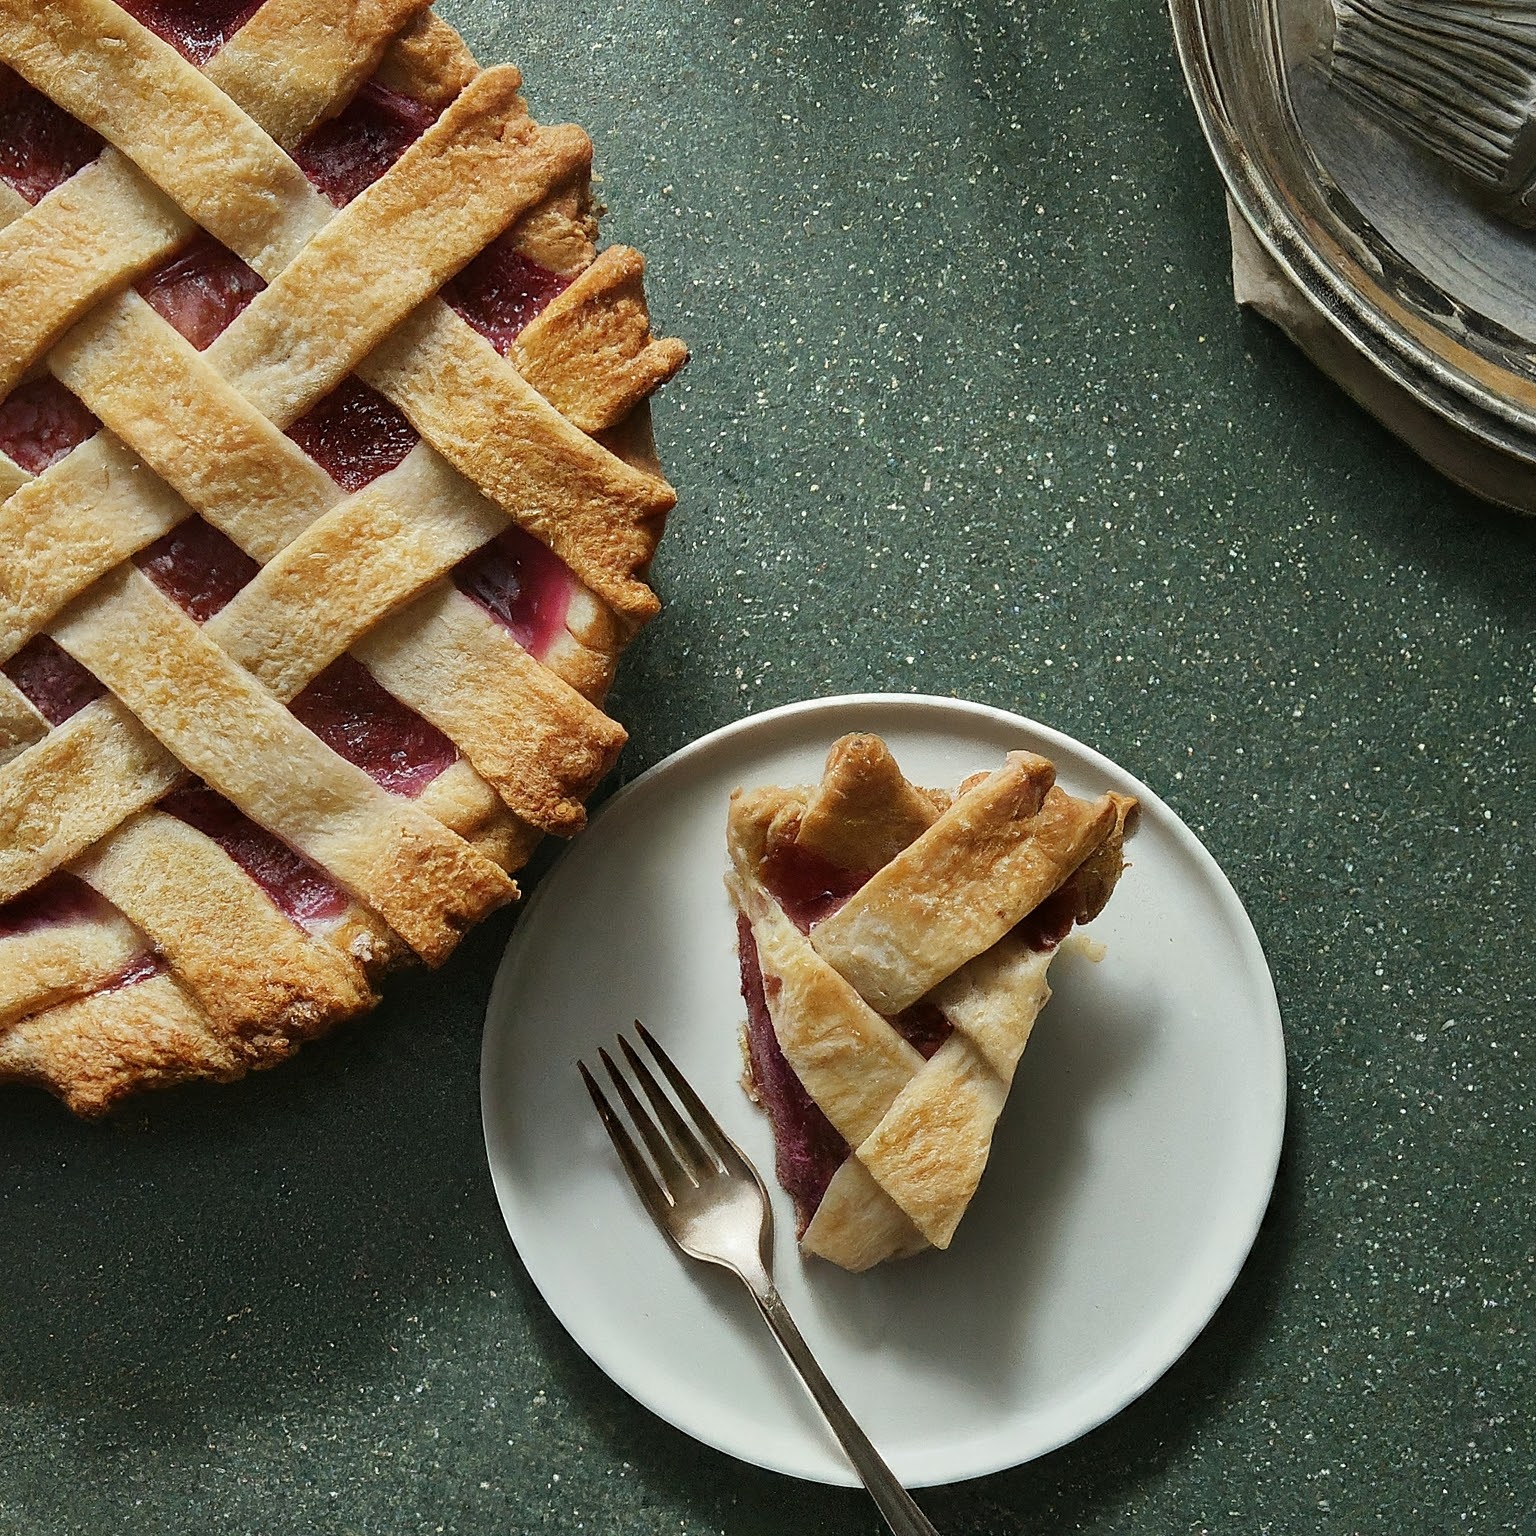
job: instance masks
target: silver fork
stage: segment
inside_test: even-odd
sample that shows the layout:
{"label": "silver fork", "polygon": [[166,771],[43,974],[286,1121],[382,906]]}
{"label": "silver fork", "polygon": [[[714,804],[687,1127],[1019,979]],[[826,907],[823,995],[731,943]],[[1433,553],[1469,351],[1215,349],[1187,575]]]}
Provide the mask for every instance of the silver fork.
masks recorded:
{"label": "silver fork", "polygon": [[745,1283],[788,1358],[799,1373],[895,1536],[939,1536],[936,1530],[902,1486],[845,1407],[806,1344],[773,1283],[770,1271],[773,1228],[772,1210],[761,1177],[737,1146],[729,1139],[662,1048],[637,1019],[635,1029],[688,1115],[686,1120],[626,1038],[616,1041],[649,1106],[649,1111],[605,1048],[598,1055],[650,1157],[649,1162],[583,1061],[576,1063],[604,1126],[635,1189],[658,1227],[683,1254],[730,1269]]}

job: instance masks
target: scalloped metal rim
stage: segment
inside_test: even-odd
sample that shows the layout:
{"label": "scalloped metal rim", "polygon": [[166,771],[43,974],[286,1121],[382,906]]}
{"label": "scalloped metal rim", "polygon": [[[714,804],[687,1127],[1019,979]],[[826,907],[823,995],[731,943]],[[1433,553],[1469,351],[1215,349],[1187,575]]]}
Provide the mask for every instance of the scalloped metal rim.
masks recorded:
{"label": "scalloped metal rim", "polygon": [[[1536,415],[1478,382],[1397,325],[1364,290],[1339,271],[1288,210],[1289,199],[1254,152],[1230,109],[1211,34],[1212,12],[1224,5],[1245,10],[1271,50],[1261,62],[1277,114],[1301,137],[1279,82],[1278,49],[1273,0],[1168,0],[1177,55],[1205,139],[1230,197],[1252,232],[1293,283],[1352,348],[1413,399],[1481,442],[1536,468]],[[1324,203],[1321,186],[1312,189],[1320,206]],[[1425,314],[1425,324],[1436,325],[1435,317]],[[1342,244],[1348,237],[1335,227]]]}

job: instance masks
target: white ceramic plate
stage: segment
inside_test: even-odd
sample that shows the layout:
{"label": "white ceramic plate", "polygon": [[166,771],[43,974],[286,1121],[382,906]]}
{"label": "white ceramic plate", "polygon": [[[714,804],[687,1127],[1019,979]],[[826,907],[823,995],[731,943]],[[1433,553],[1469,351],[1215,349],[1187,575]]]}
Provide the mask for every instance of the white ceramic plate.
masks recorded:
{"label": "white ceramic plate", "polygon": [[1179,1356],[1225,1296],[1253,1242],[1272,1187],[1285,1121],[1285,1057],[1274,988],[1252,926],[1222,872],[1185,824],[1128,773],[1067,737],[1000,710],[939,698],[855,695],[794,705],[741,721],[687,747],[615,795],[549,873],[516,926],[490,1001],[482,1065],[482,1102],[490,1167],[507,1226],[535,1284],[581,1348],[633,1397],[694,1438],[762,1467],[825,1483],[853,1484],[853,1474],[737,1281],[723,1272],[678,1257],[647,1219],[618,1166],[574,1068],[638,1016],[646,1022],[773,1185],[768,1123],[743,1096],[737,1033],[743,1015],[731,912],[723,887],[726,798],[738,784],[814,781],[829,743],[852,729],[879,732],[913,781],[948,787],[1020,746],[1051,756],[1067,789],[1131,791],[1145,806],[1126,877],[1091,931],[1109,950],[1101,965],[1066,952],[1051,969],[1054,995],[1024,1056],[981,1187],[951,1247],[854,1276],[797,1255],[787,1198],[775,1189],[780,1290],[827,1371],[899,1477],[912,1487],[963,1480],[1021,1463],[1074,1439],[1142,1393]]}

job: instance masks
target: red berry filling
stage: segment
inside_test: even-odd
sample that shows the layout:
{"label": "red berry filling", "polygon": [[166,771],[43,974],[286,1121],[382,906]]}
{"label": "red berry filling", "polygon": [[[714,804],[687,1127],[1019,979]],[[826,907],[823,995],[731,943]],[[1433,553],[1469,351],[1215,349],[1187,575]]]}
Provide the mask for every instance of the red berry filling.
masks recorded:
{"label": "red berry filling", "polygon": [[6,902],[0,903],[0,939],[34,931],[60,923],[98,915],[110,909],[104,899],[73,875],[61,871],[49,876],[37,885]]}
{"label": "red berry filling", "polygon": [[[65,923],[86,920],[105,920],[117,910],[102,896],[76,877],[60,870],[24,893],[0,905],[0,939],[15,937]],[[145,949],[128,960],[119,972],[94,990],[98,992],[110,992],[160,973],[164,965],[145,943]]]}
{"label": "red berry filling", "polygon": [[214,616],[257,574],[260,567],[228,538],[199,517],[193,515],[135,557],[138,565],[157,587],[201,625]]}
{"label": "red berry filling", "polygon": [[120,0],[123,8],[198,66],[205,64],[260,7],[260,0],[173,0]]}
{"label": "red berry filling", "polygon": [[953,1024],[940,1008],[931,1003],[921,1001],[889,1018],[889,1022],[926,1060],[933,1056],[953,1032]]}
{"label": "red berry filling", "polygon": [[294,158],[314,186],[339,207],[347,204],[386,172],[436,119],[437,113],[428,106],[369,81],[341,113],[318,126],[294,151]]}
{"label": "red berry filling", "polygon": [[358,766],[384,788],[401,795],[414,796],[456,760],[457,752],[451,740],[381,687],[358,661],[343,655],[308,685],[290,706],[295,716],[339,755]]}
{"label": "red berry filling", "polygon": [[570,285],[571,279],[548,270],[519,253],[511,236],[504,235],[492,243],[445,288],[442,296],[467,322],[488,339],[500,354],[506,355],[516,337],[537,314]]}
{"label": "red berry filling", "polygon": [[794,1203],[797,1219],[797,1235],[802,1235],[835,1173],[851,1150],[804,1087],[782,1053],[768,1011],[764,979],[750,921],[743,915],[738,917],[738,945],[742,976],[742,991],[748,1012],[747,1041],[754,1089],[773,1126],[777,1179]]}
{"label": "red berry filling", "polygon": [[49,375],[20,384],[0,405],[0,449],[20,467],[33,475],[40,474],[98,431],[100,422],[66,389]]}
{"label": "red berry filling", "polygon": [[128,963],[119,974],[96,991],[101,994],[113,992],[163,973],[165,966],[163,960],[151,951],[147,951]]}
{"label": "red berry filling", "polygon": [[537,659],[547,655],[564,629],[573,587],[569,570],[554,553],[515,525],[462,562],[453,572],[456,585],[510,630],[521,646]]}
{"label": "red berry filling", "polygon": [[[754,1089],[774,1128],[777,1177],[795,1204],[799,1231],[802,1235],[834,1174],[849,1153],[849,1147],[805,1089],[781,1050],[770,1016],[768,989],[780,986],[776,977],[764,977],[749,918],[738,915],[738,951],[748,1017],[747,1040]],[[867,881],[868,873],[847,870],[787,841],[773,850],[764,861],[762,879],[771,896],[804,934],[838,909]],[[921,1001],[887,1020],[925,1059],[931,1058],[953,1031],[953,1024],[936,1005]]]}
{"label": "red berry filling", "polygon": [[106,691],[97,678],[46,635],[38,635],[21,648],[3,667],[5,674],[52,726],[59,726]]}
{"label": "red berry filling", "polygon": [[166,797],[158,807],[212,838],[273,900],[297,925],[312,924],[339,917],[351,905],[348,895],[319,869],[249,818],[203,783],[196,781]]}
{"label": "red berry filling", "polygon": [[1018,923],[1013,931],[1029,948],[1042,952],[1048,952],[1056,948],[1066,937],[1077,921],[1080,908],[1080,895],[1070,882],[1045,900]]}
{"label": "red berry filling", "polygon": [[832,915],[867,881],[870,872],[849,871],[787,841],[775,848],[764,861],[763,880],[773,897],[802,933],[808,933],[814,924]]}
{"label": "red berry filling", "polygon": [[9,69],[0,64],[0,178],[12,186],[29,203],[34,204],[100,154],[103,140]]}
{"label": "red berry filling", "polygon": [[266,285],[263,280],[242,260],[210,236],[200,235],[181,253],[139,282],[137,289],[147,302],[199,351],[206,349]]}
{"label": "red berry filling", "polygon": [[349,377],[289,428],[287,434],[347,492],[356,492],[399,464],[419,441],[419,435],[396,406],[356,377]]}

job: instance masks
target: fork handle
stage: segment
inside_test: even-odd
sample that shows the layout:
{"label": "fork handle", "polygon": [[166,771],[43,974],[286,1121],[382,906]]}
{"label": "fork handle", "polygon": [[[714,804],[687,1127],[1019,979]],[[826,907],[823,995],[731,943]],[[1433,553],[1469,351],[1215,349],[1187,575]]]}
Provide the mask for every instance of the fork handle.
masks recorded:
{"label": "fork handle", "polygon": [[770,1283],[763,1285],[747,1282],[760,1310],[789,1359],[798,1372],[895,1536],[939,1536],[936,1530],[898,1480],[846,1408],[804,1340],[776,1288]]}

